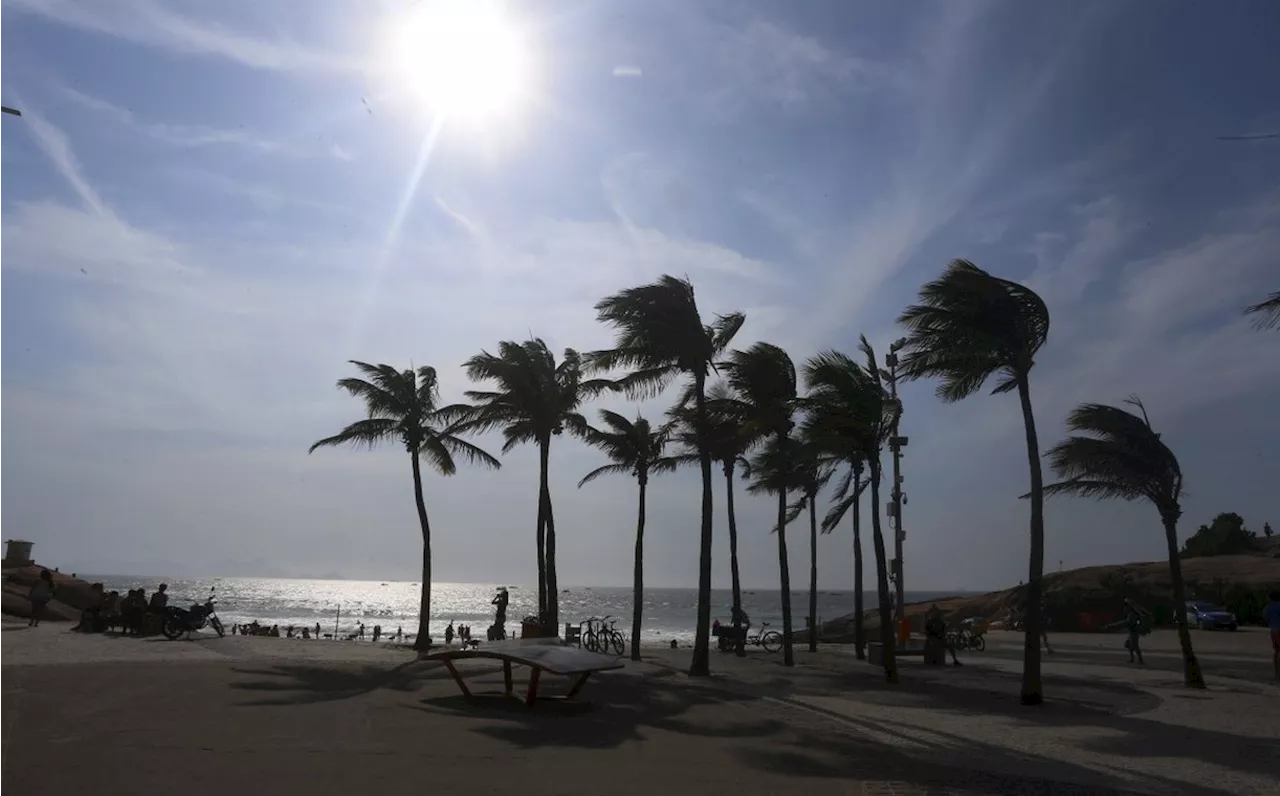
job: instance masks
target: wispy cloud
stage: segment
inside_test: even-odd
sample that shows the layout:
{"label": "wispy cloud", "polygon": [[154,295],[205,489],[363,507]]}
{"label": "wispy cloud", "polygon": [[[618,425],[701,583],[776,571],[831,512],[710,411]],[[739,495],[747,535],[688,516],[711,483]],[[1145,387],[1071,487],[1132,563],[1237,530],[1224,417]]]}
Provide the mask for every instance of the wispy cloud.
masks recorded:
{"label": "wispy cloud", "polygon": [[110,210],[94,188],[85,177],[80,164],[70,146],[65,134],[28,105],[24,110],[24,118],[36,142],[60,176],[67,182],[81,200],[98,216],[111,216]]}
{"label": "wispy cloud", "polygon": [[5,4],[6,11],[34,14],[61,24],[183,54],[221,57],[251,68],[286,71],[355,71],[364,67],[360,60],[346,55],[319,51],[287,39],[267,39],[231,29],[210,19],[193,17],[174,11],[174,6],[145,0],[122,0],[110,3],[80,2],[73,0],[14,0]]}

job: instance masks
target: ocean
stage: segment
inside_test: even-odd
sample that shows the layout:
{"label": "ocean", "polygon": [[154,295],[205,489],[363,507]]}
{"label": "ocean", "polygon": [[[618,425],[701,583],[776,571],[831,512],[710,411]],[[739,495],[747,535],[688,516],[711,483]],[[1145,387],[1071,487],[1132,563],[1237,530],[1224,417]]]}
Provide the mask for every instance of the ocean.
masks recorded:
{"label": "ocean", "polygon": [[[171,604],[183,605],[204,600],[212,587],[216,590],[218,614],[226,624],[258,622],[267,625],[313,627],[318,621],[324,633],[352,633],[358,623],[365,623],[368,633],[378,624],[387,635],[402,627],[406,634],[416,633],[421,586],[415,582],[255,578],[210,578],[192,579],[100,575],[84,577],[124,594],[131,588],[144,587],[149,597],[159,583],[167,582]],[[524,615],[536,613],[537,589],[509,584],[439,583],[432,584],[432,636],[440,640],[448,623],[472,625],[473,633],[482,638],[494,615],[490,601],[499,585],[507,585],[510,596],[507,631],[513,634]],[[693,641],[697,603],[697,589],[658,588],[645,590],[642,642]],[[632,589],[615,587],[566,587],[560,595],[561,622],[575,623],[590,617],[613,616],[625,636],[630,634]],[[781,629],[781,594],[779,590],[743,590],[743,607],[756,625],[763,621]],[[827,621],[854,612],[853,591],[819,591],[818,620]],[[712,596],[712,617],[728,623],[731,590],[715,589]],[[808,591],[792,592],[793,625],[803,629],[808,608]],[[907,602],[942,598],[957,592],[908,592]],[[875,606],[875,594],[867,593],[864,607],[869,610]]]}

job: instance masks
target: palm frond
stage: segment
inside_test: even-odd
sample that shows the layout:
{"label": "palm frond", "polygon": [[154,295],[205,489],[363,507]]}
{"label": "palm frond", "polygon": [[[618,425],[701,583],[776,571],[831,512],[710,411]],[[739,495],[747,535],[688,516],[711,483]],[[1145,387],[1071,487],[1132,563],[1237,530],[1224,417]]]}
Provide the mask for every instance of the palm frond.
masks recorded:
{"label": "palm frond", "polygon": [[834,502],[825,514],[821,524],[822,533],[830,533],[838,526],[857,499],[856,495],[850,494],[842,497]]}
{"label": "palm frond", "polygon": [[938,396],[945,401],[957,401],[977,391],[993,373],[1005,373],[995,392],[1011,391],[1032,367],[1035,355],[1047,339],[1050,318],[1045,303],[1035,292],[1018,283],[992,276],[967,260],[953,260],[940,278],[925,284],[918,293],[918,303],[907,308],[897,320],[909,330],[899,372],[903,379],[939,378]]}
{"label": "palm frond", "polygon": [[461,458],[471,464],[476,464],[496,470],[502,467],[501,461],[481,448],[455,435],[447,433],[441,433],[436,438],[445,449],[455,458]]}
{"label": "palm frond", "polygon": [[371,449],[378,444],[395,438],[399,429],[395,420],[388,418],[369,418],[354,422],[335,435],[321,439],[309,447],[308,454],[322,447],[349,445]]}
{"label": "palm frond", "polygon": [[631,468],[622,464],[607,464],[593,470],[583,477],[578,484],[579,488],[600,476],[608,474],[631,474]]}
{"label": "palm frond", "polygon": [[1246,307],[1244,311],[1246,315],[1259,315],[1254,324],[1256,329],[1265,330],[1280,327],[1280,290],[1270,294],[1267,299],[1257,304]]}

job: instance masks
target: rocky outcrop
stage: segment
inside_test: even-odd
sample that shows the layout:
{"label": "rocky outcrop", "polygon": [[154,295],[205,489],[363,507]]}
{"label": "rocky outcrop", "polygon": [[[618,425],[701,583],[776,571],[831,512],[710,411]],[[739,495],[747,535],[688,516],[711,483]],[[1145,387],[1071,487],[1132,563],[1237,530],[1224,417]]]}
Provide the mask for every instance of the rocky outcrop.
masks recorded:
{"label": "rocky outcrop", "polygon": [[[82,610],[90,604],[92,586],[89,582],[50,570],[55,588],[55,599],[49,603],[44,617],[45,621],[79,621]],[[28,599],[30,588],[39,579],[43,566],[33,565],[3,570],[3,597],[2,610],[4,614],[28,618],[31,614],[31,605]]]}

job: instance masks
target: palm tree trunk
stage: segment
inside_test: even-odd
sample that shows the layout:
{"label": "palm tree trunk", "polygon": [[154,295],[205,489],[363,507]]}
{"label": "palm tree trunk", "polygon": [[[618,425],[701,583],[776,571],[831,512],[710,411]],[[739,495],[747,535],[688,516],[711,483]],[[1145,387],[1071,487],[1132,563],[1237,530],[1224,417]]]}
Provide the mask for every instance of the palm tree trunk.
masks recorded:
{"label": "palm tree trunk", "polygon": [[890,598],[890,588],[887,569],[886,552],[879,511],[880,503],[880,474],[881,470],[877,450],[874,460],[869,463],[871,483],[873,545],[875,554],[878,586],[878,602],[880,626],[880,639],[883,652],[883,664],[887,682],[894,684],[898,682],[895,651],[895,636]]}
{"label": "palm tree trunk", "polygon": [[415,641],[415,649],[426,650],[430,644],[430,631],[432,564],[430,527],[422,490],[422,481],[418,451],[411,451],[412,470],[414,485],[415,500],[423,541],[419,626]]}
{"label": "palm tree trunk", "polygon": [[1203,689],[1206,685],[1196,656],[1193,650],[1184,607],[1186,603],[1185,588],[1178,551],[1176,519],[1166,516],[1163,520],[1168,551],[1176,620],[1184,667],[1184,682],[1187,687]]}
{"label": "palm tree trunk", "polygon": [[[742,604],[737,544],[738,546],[734,500],[734,464],[731,460],[724,464],[724,472],[726,479],[726,499],[728,515],[728,526],[731,560],[731,577],[733,616],[737,617],[741,615]],[[736,654],[740,657],[745,657],[745,644],[742,637],[739,637],[736,647]]]}
{"label": "palm tree trunk", "polygon": [[809,505],[810,523],[810,551],[811,555],[809,609],[810,620],[809,643],[809,652],[816,652],[818,648],[818,641],[819,631],[817,613],[817,545],[816,492],[812,492],[807,496]]}
{"label": "palm tree trunk", "polygon": [[647,478],[643,473],[639,479],[639,499],[637,528],[635,545],[634,576],[633,617],[631,643],[631,660],[640,662],[640,643],[642,620],[642,608],[644,595],[643,580],[643,542],[646,514],[646,500]]}
{"label": "palm tree trunk", "polygon": [[545,539],[546,517],[544,494],[544,486],[540,477],[538,494],[536,544],[537,548],[538,602],[538,616],[545,616],[547,612],[546,568],[545,555]]}
{"label": "palm tree trunk", "polygon": [[786,450],[787,438],[786,434],[779,434],[779,463],[778,470],[783,483],[779,483],[778,500],[778,514],[776,532],[778,539],[778,547],[783,628],[784,666],[794,666],[793,633],[788,553],[785,534],[787,499],[787,491],[785,485],[787,471]]}
{"label": "palm tree trunk", "polygon": [[545,561],[547,602],[546,613],[542,618],[544,626],[558,631],[558,578],[556,564],[556,537],[552,503],[549,487],[549,451],[550,439],[545,439],[540,445],[540,463],[543,498],[545,505]]}
{"label": "palm tree trunk", "polygon": [[1023,705],[1037,705],[1043,702],[1041,671],[1041,612],[1044,550],[1043,483],[1037,435],[1029,391],[1029,381],[1025,373],[1019,376],[1017,384],[1024,422],[1030,477],[1030,557],[1026,599],[1024,650],[1024,665],[1021,699]]}
{"label": "palm tree trunk", "polygon": [[713,528],[712,470],[710,453],[704,438],[706,423],[705,374],[699,371],[695,373],[695,420],[697,424],[697,440],[702,486],[698,604],[694,648],[689,671],[689,676],[709,676],[710,647],[711,581]]}
{"label": "palm tree trunk", "polygon": [[860,495],[859,486],[860,474],[856,469],[853,487],[855,491],[851,509],[853,514],[855,617],[854,633],[855,639],[855,652],[857,660],[865,660],[864,594],[863,573],[863,556],[860,535]]}

